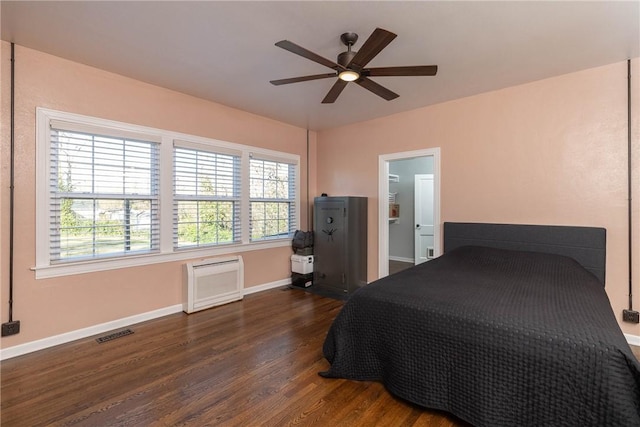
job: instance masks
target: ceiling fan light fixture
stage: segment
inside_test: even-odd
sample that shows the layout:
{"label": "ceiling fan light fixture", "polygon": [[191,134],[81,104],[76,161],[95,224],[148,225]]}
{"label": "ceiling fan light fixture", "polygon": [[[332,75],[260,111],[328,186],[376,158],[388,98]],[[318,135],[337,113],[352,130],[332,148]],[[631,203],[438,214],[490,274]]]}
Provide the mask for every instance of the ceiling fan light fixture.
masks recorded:
{"label": "ceiling fan light fixture", "polygon": [[344,81],[349,82],[357,80],[360,78],[360,74],[355,71],[351,70],[345,70],[341,72],[340,72],[338,76],[338,78]]}
{"label": "ceiling fan light fixture", "polygon": [[339,53],[336,63],[287,40],[278,41],[275,45],[283,49],[331,69],[332,73],[310,75],[269,81],[274,85],[280,85],[329,78],[337,78],[335,82],[323,100],[322,104],[330,104],[335,102],[337,98],[349,82],[354,82],[363,88],[388,101],[398,98],[399,95],[368,78],[370,77],[389,76],[436,76],[438,65],[404,66],[365,68],[367,64],[391,42],[395,39],[396,34],[377,27],[357,52],[352,50],[353,45],[359,37],[356,33],[343,33],[340,37],[341,42],[347,46],[347,51]]}

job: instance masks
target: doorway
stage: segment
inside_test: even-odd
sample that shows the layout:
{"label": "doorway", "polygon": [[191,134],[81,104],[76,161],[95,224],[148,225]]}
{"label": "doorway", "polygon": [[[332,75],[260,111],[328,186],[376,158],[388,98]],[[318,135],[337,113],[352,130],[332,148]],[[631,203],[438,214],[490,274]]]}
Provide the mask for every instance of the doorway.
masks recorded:
{"label": "doorway", "polygon": [[[424,258],[426,260],[440,255],[440,152],[439,148],[428,149],[382,155],[379,158],[379,278],[389,275],[389,263],[410,265],[414,264],[416,259]],[[432,179],[432,197],[415,197],[415,180],[417,175],[429,175]],[[416,227],[416,211],[420,212],[422,207],[431,212],[432,220],[431,224],[422,224],[423,220],[419,220]],[[421,242],[417,241],[421,231],[430,235],[429,244],[425,244],[425,237]],[[421,256],[421,246],[425,246],[425,257]],[[425,204],[431,204],[433,206],[421,206]]]}

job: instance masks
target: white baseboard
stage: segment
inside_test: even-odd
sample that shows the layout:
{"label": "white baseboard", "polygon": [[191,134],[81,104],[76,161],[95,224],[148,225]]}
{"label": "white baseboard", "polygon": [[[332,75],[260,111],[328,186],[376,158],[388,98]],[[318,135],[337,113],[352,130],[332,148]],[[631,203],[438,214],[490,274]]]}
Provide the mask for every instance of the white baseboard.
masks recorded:
{"label": "white baseboard", "polygon": [[284,279],[264,284],[243,289],[243,295],[247,295],[267,290],[284,286],[291,284],[291,278],[286,278],[288,279]]}
{"label": "white baseboard", "polygon": [[624,334],[625,337],[629,345],[640,346],[640,336],[633,335],[629,334]]}
{"label": "white baseboard", "polygon": [[0,361],[40,350],[102,333],[168,315],[180,312],[182,311],[182,304],[175,305],[128,317],[61,334],[30,342],[14,346],[8,348],[0,349]]}
{"label": "white baseboard", "polygon": [[[104,323],[73,331],[18,345],[2,349],[0,349],[0,360],[4,360],[69,342],[121,328],[130,326],[135,324],[180,312],[184,309],[182,304],[175,305]],[[243,289],[243,295],[255,293],[287,285],[291,283],[291,279],[281,280]]]}
{"label": "white baseboard", "polygon": [[[0,349],[0,360],[4,360],[69,342],[139,323],[176,313],[181,312],[183,307],[182,304],[175,305],[132,316],[100,324],[70,332],[22,344],[4,349]],[[247,295],[272,289],[288,285],[292,282],[290,278],[250,287],[243,290],[243,295]],[[629,345],[640,346],[640,336],[625,334],[624,335]]]}
{"label": "white baseboard", "polygon": [[413,264],[415,260],[413,258],[409,258],[393,256],[389,255],[388,259],[391,261],[396,261],[405,262]]}

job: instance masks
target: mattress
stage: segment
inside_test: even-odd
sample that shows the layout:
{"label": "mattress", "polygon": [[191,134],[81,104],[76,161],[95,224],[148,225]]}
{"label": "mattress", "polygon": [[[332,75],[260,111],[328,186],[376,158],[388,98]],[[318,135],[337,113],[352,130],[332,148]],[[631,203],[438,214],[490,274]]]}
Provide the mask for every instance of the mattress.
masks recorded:
{"label": "mattress", "polygon": [[381,381],[392,394],[424,407],[447,411],[476,426],[640,426],[640,368],[617,323],[603,286],[596,277],[571,258],[558,255],[470,246],[455,249],[436,259],[374,282],[354,293],[337,316],[328,333],[322,350],[331,367],[320,375],[330,378]]}

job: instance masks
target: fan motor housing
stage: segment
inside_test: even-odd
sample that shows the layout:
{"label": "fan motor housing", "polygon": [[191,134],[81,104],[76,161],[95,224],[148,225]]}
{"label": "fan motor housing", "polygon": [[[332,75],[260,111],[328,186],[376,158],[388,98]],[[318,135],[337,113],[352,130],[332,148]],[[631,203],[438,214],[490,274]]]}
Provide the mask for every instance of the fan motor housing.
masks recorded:
{"label": "fan motor housing", "polygon": [[347,51],[339,54],[337,58],[337,63],[342,66],[345,67],[349,64],[357,52],[353,51]]}

